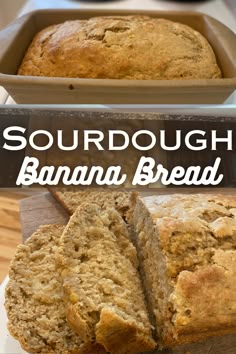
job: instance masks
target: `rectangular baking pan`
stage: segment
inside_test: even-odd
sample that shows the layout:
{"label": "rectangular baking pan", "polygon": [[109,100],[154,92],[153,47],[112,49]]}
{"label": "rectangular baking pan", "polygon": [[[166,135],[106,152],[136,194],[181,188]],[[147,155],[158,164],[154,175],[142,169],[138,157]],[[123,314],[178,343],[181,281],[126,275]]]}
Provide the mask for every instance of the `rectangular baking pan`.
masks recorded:
{"label": "rectangular baking pan", "polygon": [[[204,14],[193,12],[173,12],[122,10],[57,10],[39,10],[28,14],[18,19],[0,32],[0,85],[4,86],[17,103],[34,104],[160,104],[210,104],[223,103],[233,92],[236,88],[236,62],[235,58],[236,48],[236,35],[225,26],[215,19]],[[25,52],[36,33],[46,26],[74,19],[85,19],[96,16],[113,15],[136,15],[138,14],[147,15],[158,18],[165,18],[189,25],[203,34],[208,40],[214,49],[218,63],[223,73],[224,78],[220,79],[182,80],[127,80],[72,78],[58,78],[17,76],[16,74]]]}

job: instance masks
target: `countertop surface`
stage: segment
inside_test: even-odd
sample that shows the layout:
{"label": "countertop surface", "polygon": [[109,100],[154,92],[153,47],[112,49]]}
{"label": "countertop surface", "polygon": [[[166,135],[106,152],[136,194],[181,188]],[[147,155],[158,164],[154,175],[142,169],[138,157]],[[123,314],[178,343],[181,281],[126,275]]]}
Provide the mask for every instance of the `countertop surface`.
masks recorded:
{"label": "countertop surface", "polygon": [[40,188],[35,192],[29,190],[15,189],[9,190],[11,189],[5,190],[0,189],[0,194],[0,284],[8,273],[9,264],[15,253],[16,248],[18,244],[22,243],[22,238],[20,218],[19,209],[19,201],[34,194],[40,193]]}
{"label": "countertop surface", "polygon": [[21,194],[14,193],[9,191],[10,192],[0,192],[0,283],[3,281],[4,277],[8,274],[8,270],[10,261],[13,257],[17,246],[21,241],[21,229],[19,215],[19,206],[18,201],[22,198]]}

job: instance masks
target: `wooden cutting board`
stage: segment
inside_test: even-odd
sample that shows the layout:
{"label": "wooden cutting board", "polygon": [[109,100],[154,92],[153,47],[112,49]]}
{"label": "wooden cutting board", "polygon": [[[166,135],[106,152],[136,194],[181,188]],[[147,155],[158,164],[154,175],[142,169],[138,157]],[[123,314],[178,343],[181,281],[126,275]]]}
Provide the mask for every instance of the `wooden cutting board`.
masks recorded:
{"label": "wooden cutting board", "polygon": [[[47,192],[24,199],[20,201],[20,215],[22,227],[22,234],[23,240],[26,240],[40,225],[57,223],[58,224],[66,224],[69,218],[68,214],[65,211],[53,197]],[[211,338],[206,341],[193,344],[190,344],[179,346],[173,349],[169,349],[161,351],[155,351],[148,354],[236,354],[236,334],[233,335],[229,335]],[[229,189],[196,189],[186,188],[180,189],[164,188],[158,190],[158,194],[183,193],[192,193],[197,191],[199,193],[220,193],[230,195],[236,195],[236,189],[227,188]],[[155,194],[151,191],[148,191],[141,194],[150,195]]]}

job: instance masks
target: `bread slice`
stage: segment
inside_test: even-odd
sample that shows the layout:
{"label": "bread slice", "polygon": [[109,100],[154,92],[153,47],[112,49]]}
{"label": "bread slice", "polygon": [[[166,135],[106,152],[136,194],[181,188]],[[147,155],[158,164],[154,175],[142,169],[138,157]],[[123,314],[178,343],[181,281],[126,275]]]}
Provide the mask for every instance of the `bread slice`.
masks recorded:
{"label": "bread slice", "polygon": [[236,333],[236,197],[231,197],[220,195],[176,195],[139,197],[134,208],[132,224],[135,232],[140,262],[141,272],[147,295],[149,308],[153,313],[153,318],[157,331],[157,335],[163,347],[170,347],[178,344],[192,342],[212,336],[230,333]]}
{"label": "bread slice", "polygon": [[72,216],[62,235],[58,261],[63,280],[65,295],[67,319],[74,330],[79,333],[85,342],[95,341],[103,345],[108,352],[113,354],[136,353],[154,349],[156,344],[151,335],[151,326],[149,321],[138,271],[138,265],[136,251],[130,240],[126,225],[119,214],[115,209],[103,209],[95,204],[86,204],[81,205]]}
{"label": "bread slice", "polygon": [[55,198],[66,210],[71,216],[74,213],[78,206],[85,202],[89,203],[93,203],[97,204],[103,208],[114,207],[120,214],[124,219],[129,209],[129,201],[130,193],[121,191],[101,190],[95,189],[83,190],[79,190],[75,188],[70,189],[62,188],[50,188],[49,190]]}
{"label": "bread slice", "polygon": [[8,326],[10,332],[20,343],[23,349],[30,353],[61,354],[84,354],[105,353],[104,349],[90,343],[85,345],[81,338],[68,326],[66,319],[61,278],[55,268],[55,255],[60,237],[63,231],[64,227],[59,225],[46,225],[41,227],[26,241],[25,245],[19,245],[10,267],[10,279],[6,288],[6,296],[5,305],[9,321]]}

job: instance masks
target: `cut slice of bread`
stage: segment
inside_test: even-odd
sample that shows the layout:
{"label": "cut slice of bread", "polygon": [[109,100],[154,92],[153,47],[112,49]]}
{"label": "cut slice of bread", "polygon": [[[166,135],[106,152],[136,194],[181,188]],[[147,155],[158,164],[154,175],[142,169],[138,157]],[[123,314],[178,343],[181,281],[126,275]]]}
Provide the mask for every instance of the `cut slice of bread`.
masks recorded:
{"label": "cut slice of bread", "polygon": [[136,251],[129,238],[128,230],[125,223],[117,211],[113,208],[105,210],[95,204],[82,204],[72,216],[62,235],[59,249],[58,264],[63,280],[65,295],[67,319],[74,330],[79,333],[85,342],[95,341],[104,346],[107,351],[113,354],[136,353],[154,349],[156,344],[151,335],[151,327],[147,312],[139,275]]}
{"label": "cut slice of bread", "polygon": [[54,197],[66,210],[71,216],[79,206],[83,203],[93,203],[97,204],[103,208],[114,207],[120,214],[124,219],[129,209],[129,200],[130,194],[129,192],[119,191],[102,190],[102,189],[79,190],[75,188],[70,189],[62,188],[50,188],[49,190]]}
{"label": "cut slice of bread", "polygon": [[20,343],[23,349],[30,353],[61,354],[84,354],[105,353],[104,349],[89,343],[85,345],[83,341],[69,326],[66,320],[61,278],[55,267],[55,257],[58,247],[58,243],[64,227],[59,225],[43,225],[26,241],[25,245],[19,245],[10,267],[10,279],[6,288],[6,296],[5,305],[9,321],[8,326],[10,332]]}

